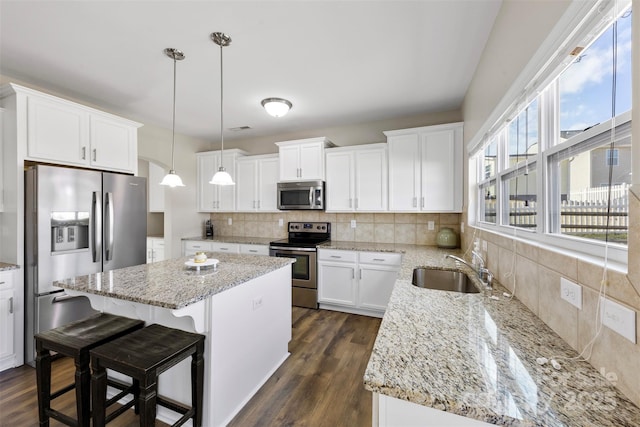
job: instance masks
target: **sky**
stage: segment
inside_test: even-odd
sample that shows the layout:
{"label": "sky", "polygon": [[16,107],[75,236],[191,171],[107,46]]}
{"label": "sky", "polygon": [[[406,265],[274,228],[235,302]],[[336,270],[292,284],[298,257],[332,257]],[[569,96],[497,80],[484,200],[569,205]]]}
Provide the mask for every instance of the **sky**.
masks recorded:
{"label": "sky", "polygon": [[[581,130],[610,119],[612,115],[612,86],[613,66],[612,62],[613,42],[612,37],[613,29],[609,28],[590,46],[582,52],[580,56],[560,77],[560,130]],[[628,111],[631,107],[631,12],[627,11],[618,20],[616,95],[616,115]]]}

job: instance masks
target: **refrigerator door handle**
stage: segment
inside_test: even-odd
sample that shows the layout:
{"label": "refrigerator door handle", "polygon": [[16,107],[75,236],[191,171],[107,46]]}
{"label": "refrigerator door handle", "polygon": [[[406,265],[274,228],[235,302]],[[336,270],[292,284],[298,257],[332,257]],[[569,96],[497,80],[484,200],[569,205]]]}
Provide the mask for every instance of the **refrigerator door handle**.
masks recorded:
{"label": "refrigerator door handle", "polygon": [[98,192],[93,192],[92,203],[92,211],[91,215],[92,219],[93,235],[93,239],[92,252],[93,262],[100,262],[101,258],[102,248],[102,231],[101,216],[102,212],[100,200],[100,196]]}
{"label": "refrigerator door handle", "polygon": [[113,258],[114,232],[114,218],[113,195],[110,191],[105,194],[105,226],[106,228],[105,233],[107,241],[105,243],[105,260],[110,262]]}

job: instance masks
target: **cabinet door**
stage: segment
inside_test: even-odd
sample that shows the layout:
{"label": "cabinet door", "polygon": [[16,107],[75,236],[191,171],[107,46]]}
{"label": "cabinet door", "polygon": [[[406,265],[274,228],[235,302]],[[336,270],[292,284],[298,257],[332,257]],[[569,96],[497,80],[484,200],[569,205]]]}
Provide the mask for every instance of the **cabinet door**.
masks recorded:
{"label": "cabinet door", "polygon": [[454,188],[456,181],[454,134],[452,130],[438,132],[421,135],[421,159],[422,163],[421,180],[421,191],[420,206],[422,211],[454,211],[454,198],[456,194]]}
{"label": "cabinet door", "polygon": [[165,186],[159,185],[166,173],[162,167],[152,162],[149,162],[148,192],[148,208],[150,212],[164,212],[165,196]]}
{"label": "cabinet door", "polygon": [[394,211],[418,211],[419,207],[418,203],[420,183],[420,153],[417,134],[412,134],[393,137],[389,139],[388,145],[389,153],[389,210]]}
{"label": "cabinet door", "polygon": [[[219,202],[217,210],[230,212],[231,211],[235,211],[236,207],[236,185],[224,186],[209,185],[213,187],[217,187],[214,191],[214,199],[216,189],[218,193],[217,197]],[[231,176],[234,182],[237,182],[236,173],[236,155],[225,152],[223,155],[224,157],[222,165]],[[218,154],[218,159],[220,159],[220,155]]]}
{"label": "cabinet door", "polygon": [[165,259],[165,252],[163,247],[157,247],[153,249],[153,262],[157,262],[162,261]]}
{"label": "cabinet door", "polygon": [[358,306],[362,308],[368,308],[382,311],[386,310],[387,305],[398,275],[398,270],[395,268],[383,267],[360,264],[358,299]]}
{"label": "cabinet door", "polygon": [[285,181],[285,180],[294,181],[300,179],[300,146],[290,146],[288,147],[279,147],[279,159],[280,163],[279,167],[280,171],[280,180]]}
{"label": "cabinet door", "polygon": [[277,185],[279,174],[279,161],[277,157],[270,159],[265,159],[259,160],[258,169],[258,211],[277,211]]}
{"label": "cabinet door", "polygon": [[324,168],[323,145],[322,143],[313,143],[309,144],[304,144],[300,146],[300,160],[301,178],[305,180],[324,180]]}
{"label": "cabinet door", "polygon": [[73,165],[89,166],[89,117],[88,112],[63,102],[30,96],[27,99],[27,154],[29,158],[63,163]]}
{"label": "cabinet door", "polygon": [[211,212],[216,210],[216,203],[218,201],[214,199],[214,185],[210,184],[209,183],[216,169],[216,158],[215,154],[208,154],[197,155],[197,207],[199,212]]}
{"label": "cabinet door", "polygon": [[342,263],[334,263],[318,262],[318,296],[319,302],[324,303],[338,304],[345,306],[355,307],[356,303],[356,281],[355,276],[356,264]]}
{"label": "cabinet door", "polygon": [[112,170],[118,170],[128,172],[135,172],[137,165],[137,128],[133,127],[129,124],[121,122],[110,117],[105,117],[91,114],[90,119],[90,144],[91,148],[90,159],[91,166]]}
{"label": "cabinet door", "polygon": [[387,172],[388,168],[387,164],[386,153],[384,149],[366,150],[356,152],[355,166],[355,209],[361,211],[387,211],[388,206],[387,199],[388,187]]}
{"label": "cabinet door", "polygon": [[236,182],[237,198],[237,211],[253,211],[257,209],[257,201],[256,192],[258,168],[258,164],[256,160],[250,160],[248,161],[241,161],[237,162],[237,178]]}
{"label": "cabinet door", "polygon": [[354,169],[353,152],[327,152],[326,157],[326,209],[330,211],[353,211],[355,207],[354,192]]}
{"label": "cabinet door", "polygon": [[15,319],[13,307],[13,289],[5,290],[0,291],[0,359],[14,355],[14,325]]}

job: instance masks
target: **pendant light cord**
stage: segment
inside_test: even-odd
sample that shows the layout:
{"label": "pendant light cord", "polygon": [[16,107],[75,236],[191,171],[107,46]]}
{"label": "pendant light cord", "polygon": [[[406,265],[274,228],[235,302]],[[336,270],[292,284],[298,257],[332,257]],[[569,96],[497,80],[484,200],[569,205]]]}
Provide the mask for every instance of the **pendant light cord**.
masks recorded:
{"label": "pendant light cord", "polygon": [[220,170],[224,170],[223,161],[224,142],[223,135],[224,124],[223,103],[224,99],[223,88],[223,54],[222,50],[224,45],[220,44],[220,104],[220,119],[221,127],[220,131],[221,143],[220,169]]}
{"label": "pendant light cord", "polygon": [[174,52],[173,57],[174,72],[173,75],[173,102],[172,125],[172,138],[171,161],[171,171],[175,171],[174,157],[175,143],[175,125],[176,103],[176,76],[177,68],[176,66],[177,62],[176,57]]}

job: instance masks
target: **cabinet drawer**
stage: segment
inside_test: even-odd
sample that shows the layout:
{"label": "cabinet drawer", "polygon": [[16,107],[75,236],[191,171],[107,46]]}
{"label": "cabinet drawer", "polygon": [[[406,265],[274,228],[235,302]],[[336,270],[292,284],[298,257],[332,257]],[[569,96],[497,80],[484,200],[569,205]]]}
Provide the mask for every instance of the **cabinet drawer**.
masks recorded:
{"label": "cabinet drawer", "polygon": [[352,251],[339,250],[325,249],[318,249],[318,259],[321,260],[330,261],[351,262],[355,263],[357,258],[357,253]]}
{"label": "cabinet drawer", "polygon": [[210,242],[194,241],[185,241],[184,245],[186,251],[211,251],[212,247]]}
{"label": "cabinet drawer", "polygon": [[240,253],[244,254],[259,255],[269,255],[269,247],[265,245],[244,244],[240,246]]}
{"label": "cabinet drawer", "polygon": [[8,271],[4,271],[0,272],[0,289],[13,289],[14,285],[14,271],[12,270],[6,270]]}
{"label": "cabinet drawer", "polygon": [[239,246],[238,244],[230,243],[212,242],[211,245],[211,250],[214,251],[221,252],[234,253],[238,253],[239,251]]}
{"label": "cabinet drawer", "polygon": [[359,252],[359,262],[362,263],[384,265],[396,266],[401,264],[402,255],[398,253],[374,252]]}

